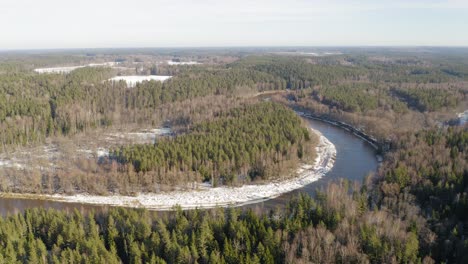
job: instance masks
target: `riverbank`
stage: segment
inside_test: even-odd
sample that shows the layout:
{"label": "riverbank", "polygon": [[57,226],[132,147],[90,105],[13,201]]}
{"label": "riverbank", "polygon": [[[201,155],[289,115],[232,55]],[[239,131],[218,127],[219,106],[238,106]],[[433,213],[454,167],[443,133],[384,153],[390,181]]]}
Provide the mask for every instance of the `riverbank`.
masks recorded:
{"label": "riverbank", "polygon": [[319,142],[316,148],[317,156],[313,165],[309,164],[302,165],[297,171],[298,176],[292,179],[260,185],[245,185],[241,187],[225,187],[207,188],[199,190],[189,191],[178,191],[163,193],[157,193],[139,194],[136,196],[125,196],[119,195],[107,196],[87,195],[81,194],[68,196],[66,195],[46,195],[0,194],[4,197],[38,199],[70,203],[75,203],[99,205],[120,206],[136,208],[145,208],[155,210],[170,210],[177,205],[184,209],[203,208],[225,207],[230,206],[240,206],[259,202],[275,198],[283,194],[303,187],[323,177],[333,166],[336,155],[336,148],[329,140],[318,132],[314,130],[315,133],[319,134]]}
{"label": "riverbank", "polygon": [[376,150],[382,153],[384,153],[390,149],[388,143],[382,143],[372,136],[367,134],[360,129],[353,126],[342,121],[336,120],[330,118],[325,115],[317,115],[312,112],[307,110],[302,107],[291,107],[299,116],[311,119],[322,121],[341,128],[349,132],[362,139],[368,143]]}

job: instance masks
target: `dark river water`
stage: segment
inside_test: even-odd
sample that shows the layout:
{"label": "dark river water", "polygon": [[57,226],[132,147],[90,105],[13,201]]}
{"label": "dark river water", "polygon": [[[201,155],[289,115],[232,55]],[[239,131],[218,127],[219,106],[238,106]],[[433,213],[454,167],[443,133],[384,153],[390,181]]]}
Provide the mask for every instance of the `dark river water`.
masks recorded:
{"label": "dark river water", "polygon": [[301,191],[312,195],[316,190],[326,186],[331,181],[343,178],[361,183],[365,176],[372,172],[375,172],[378,166],[376,151],[369,143],[351,133],[341,128],[322,121],[307,119],[313,129],[320,131],[328,140],[334,144],[337,152],[336,156],[336,160],[331,170],[327,174],[317,181],[310,184],[302,188],[282,195],[276,198],[259,203],[244,206],[250,208],[267,210],[286,205],[291,198],[298,195]]}
{"label": "dark river water", "polygon": [[[370,172],[375,171],[378,165],[374,148],[372,148],[369,144],[351,133],[340,128],[321,121],[313,120],[309,120],[311,127],[319,131],[335,145],[337,152],[336,160],[331,171],[319,180],[309,185],[276,198],[259,203],[243,206],[245,208],[253,208],[257,210],[266,210],[286,205],[290,198],[296,195],[300,192],[305,192],[311,194],[318,188],[322,187],[330,181],[342,178],[346,178],[352,181],[357,181],[362,182],[362,179]],[[7,215],[22,212],[26,209],[35,207],[52,208],[60,210],[71,211],[77,209],[83,213],[90,211],[88,210],[104,211],[108,210],[109,206],[105,206],[68,203],[27,199],[9,198],[0,198],[0,215]]]}

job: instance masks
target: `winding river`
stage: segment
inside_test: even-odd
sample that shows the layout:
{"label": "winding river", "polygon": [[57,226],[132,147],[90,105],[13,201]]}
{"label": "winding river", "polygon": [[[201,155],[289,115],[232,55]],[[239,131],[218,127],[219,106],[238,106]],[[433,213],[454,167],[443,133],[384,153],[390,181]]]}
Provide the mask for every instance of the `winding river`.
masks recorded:
{"label": "winding river", "polygon": [[245,206],[250,208],[267,210],[286,205],[291,198],[302,192],[313,194],[316,190],[326,186],[328,182],[342,178],[346,178],[352,181],[362,182],[365,176],[372,172],[375,172],[378,166],[376,151],[370,144],[352,133],[334,125],[319,120],[307,119],[312,128],[321,132],[331,142],[335,145],[337,151],[336,156],[336,160],[331,170],[323,177],[317,181],[302,188],[282,195],[276,198],[259,203]]}
{"label": "winding river", "polygon": [[[312,193],[318,188],[324,186],[327,182],[341,178],[346,178],[352,181],[361,181],[370,171],[375,171],[378,165],[374,149],[368,143],[343,129],[321,121],[313,120],[309,120],[310,126],[314,129],[319,131],[335,145],[337,151],[336,160],[332,169],[323,177],[317,181],[302,188],[285,194],[273,199],[258,203],[242,206],[245,208],[254,208],[260,210],[266,210],[285,205],[290,198],[296,195],[300,192]],[[38,200],[11,198],[4,198],[0,197],[0,215],[5,215],[12,214],[24,211],[25,209],[37,207],[54,208],[59,210],[72,211],[76,209],[84,213],[90,210],[100,211],[104,211],[108,210],[109,206],[59,202],[43,200]]]}

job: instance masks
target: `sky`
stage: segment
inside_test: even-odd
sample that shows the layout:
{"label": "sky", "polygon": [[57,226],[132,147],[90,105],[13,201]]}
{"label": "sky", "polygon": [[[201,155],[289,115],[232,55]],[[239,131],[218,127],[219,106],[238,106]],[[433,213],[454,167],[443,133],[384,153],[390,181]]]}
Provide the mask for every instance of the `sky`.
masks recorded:
{"label": "sky", "polygon": [[253,46],[468,46],[468,0],[363,0],[359,1],[343,0],[239,0],[232,1],[214,0],[43,0],[0,0],[0,50],[25,49],[97,48],[148,47],[198,47]]}

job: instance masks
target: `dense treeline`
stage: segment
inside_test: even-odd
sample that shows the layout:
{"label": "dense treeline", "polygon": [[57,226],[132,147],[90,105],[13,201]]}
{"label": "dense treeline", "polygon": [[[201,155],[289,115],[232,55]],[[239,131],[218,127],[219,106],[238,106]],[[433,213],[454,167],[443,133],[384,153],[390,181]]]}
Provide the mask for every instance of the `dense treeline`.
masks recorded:
{"label": "dense treeline", "polygon": [[402,221],[397,225],[391,225],[389,221],[390,216],[383,211],[377,212],[367,210],[366,192],[357,188],[350,188],[347,182],[331,185],[314,199],[304,195],[292,200],[287,208],[258,215],[250,211],[242,212],[238,209],[176,212],[167,217],[152,216],[149,212],[141,210],[120,209],[110,209],[108,213],[89,214],[84,216],[77,211],[68,213],[52,210],[36,209],[28,210],[23,213],[0,219],[0,251],[1,261],[9,263],[70,263],[195,263],[351,263],[381,263],[400,262],[415,263],[419,261],[418,241],[406,222]]}
{"label": "dense treeline", "polygon": [[285,89],[285,83],[278,78],[268,74],[256,71],[240,69],[218,69],[207,71],[198,71],[197,75],[192,72],[182,74],[168,81],[163,83],[156,81],[145,82],[138,84],[136,88],[130,92],[135,96],[129,97],[126,101],[129,108],[150,107],[155,107],[161,104],[193,98],[211,95],[239,95],[239,92],[254,93],[258,91]]}
{"label": "dense treeline", "polygon": [[[144,172],[153,174],[157,178],[184,173],[194,174],[193,179],[210,180],[214,186],[221,182],[225,184],[233,184],[260,179],[264,180],[278,177],[286,172],[302,159],[310,159],[313,151],[311,136],[306,128],[301,125],[301,120],[290,110],[278,104],[265,102],[252,105],[248,105],[219,114],[215,120],[196,124],[185,134],[169,139],[158,140],[154,145],[141,145],[125,146],[115,151],[113,155],[120,163],[131,164],[137,172]],[[121,170],[128,171],[127,165]]]}
{"label": "dense treeline", "polygon": [[422,88],[402,89],[395,89],[394,92],[405,101],[409,104],[408,105],[416,108],[421,111],[435,111],[439,110],[444,107],[447,108],[452,108],[457,106],[459,102],[463,100],[464,95],[460,92],[441,88],[426,88]]}
{"label": "dense treeline", "polygon": [[[0,185],[2,191],[69,193],[80,191],[105,194],[117,191],[124,194],[146,191],[162,191],[164,186],[211,179],[214,184],[234,184],[258,178],[267,178],[305,157],[308,133],[301,127],[299,119],[283,107],[268,103],[249,105],[221,112],[213,122],[202,121],[212,115],[205,107],[196,118],[169,112],[182,107],[194,112],[193,104],[203,104],[201,97],[224,100],[259,91],[286,88],[297,89],[279,100],[353,125],[380,139],[392,139],[392,149],[374,177],[368,177],[362,187],[350,186],[346,181],[330,185],[312,198],[304,195],[291,201],[286,208],[257,215],[251,211],[227,210],[177,212],[164,218],[140,210],[112,209],[108,212],[88,215],[36,209],[0,219],[0,262],[11,263],[71,262],[78,263],[381,263],[468,263],[468,207],[467,192],[468,174],[467,127],[420,130],[435,124],[437,114],[466,102],[467,66],[456,60],[422,60],[410,57],[396,58],[375,55],[369,56],[337,56],[333,58],[306,58],[279,56],[250,56],[223,67],[185,69],[167,83],[147,82],[129,90],[124,83],[102,82],[112,74],[109,69],[81,69],[66,75],[40,75],[25,73],[18,65],[0,66],[0,134],[2,146],[42,141],[47,136],[73,134],[100,126],[108,126],[118,123],[156,123],[176,115],[188,134],[157,142],[153,145],[124,147],[115,154],[124,165],[113,162],[99,164],[93,160],[81,160],[79,173],[61,169],[49,171],[24,170],[22,177],[2,175]],[[226,108],[233,108],[237,103],[226,104]]]}
{"label": "dense treeline", "polygon": [[365,75],[365,71],[361,69],[337,65],[329,65],[325,64],[317,65],[309,62],[305,59],[301,57],[273,56],[251,56],[233,63],[230,66],[234,68],[243,68],[253,69],[257,71],[263,72],[280,77],[285,81],[287,85],[285,88],[292,89],[298,89],[309,88],[316,85],[320,85],[335,84],[341,81],[348,80],[359,80],[360,76]]}
{"label": "dense treeline", "polygon": [[48,75],[36,75],[21,73],[0,75],[0,130],[2,147],[13,144],[21,145],[42,141],[48,136],[56,134],[67,134],[82,131],[86,128],[98,126],[105,118],[105,113],[98,106],[103,97],[94,97],[92,93],[97,91],[96,83],[111,76],[110,70],[102,68],[83,68],[78,69],[67,75],[54,74]]}
{"label": "dense treeline", "polygon": [[249,56],[229,65],[233,67],[247,68],[269,73],[274,76],[279,76],[288,82],[288,88],[294,89],[305,88],[316,85],[336,84],[345,81],[358,81],[390,83],[416,83],[421,84],[454,82],[467,80],[468,72],[468,66],[464,63],[460,63],[456,58],[443,58],[439,57],[428,59],[421,58],[397,57],[389,57],[379,54],[378,56],[353,54],[355,55],[344,55],[318,58],[303,56]]}
{"label": "dense treeline", "polygon": [[315,198],[304,195],[292,200],[286,208],[256,214],[249,210],[243,212],[238,209],[176,212],[163,217],[152,215],[144,210],[112,209],[107,212],[83,216],[79,212],[69,213],[52,210],[35,209],[0,220],[0,252],[4,262],[12,263],[28,261],[37,263],[73,261],[77,263],[98,263],[104,261],[108,263],[212,263],[442,263],[466,263],[466,209],[467,149],[468,131],[464,128],[450,128],[418,132],[408,135],[396,144],[376,176],[369,178],[362,187],[342,181],[316,193]]}
{"label": "dense treeline", "polygon": [[368,110],[373,110],[377,108],[379,99],[377,94],[371,94],[376,91],[369,92],[370,89],[366,89],[355,85],[340,85],[331,87],[329,86],[324,87],[315,92],[319,100],[325,104],[337,107],[345,111],[354,112],[364,112]]}
{"label": "dense treeline", "polygon": [[[177,136],[159,139],[155,145],[128,145],[118,149],[118,141],[114,145],[117,150],[110,158],[102,158],[76,157],[76,152],[84,147],[79,146],[75,149],[69,149],[66,142],[62,141],[59,156],[50,156],[56,160],[48,161],[43,158],[27,159],[28,169],[4,168],[0,182],[0,190],[4,192],[49,193],[89,193],[106,195],[110,193],[131,194],[142,192],[156,192],[167,191],[177,188],[196,189],[201,181],[211,181],[213,185],[239,185],[253,181],[259,181],[294,176],[291,172],[301,162],[312,162],[314,156],[316,137],[303,126],[300,119],[290,110],[281,105],[253,100],[236,100],[226,97],[215,96],[168,105],[161,113],[161,117],[176,116],[175,122],[180,124]],[[46,167],[50,162],[54,164],[54,168]],[[91,136],[88,140],[98,140]]]}
{"label": "dense treeline", "polygon": [[[40,147],[22,148],[10,155],[14,158],[27,164],[27,169],[7,168],[2,168],[0,180],[0,190],[4,192],[49,193],[65,193],[70,194],[83,192],[99,194],[119,193],[124,194],[131,194],[137,192],[159,192],[163,190],[171,190],[174,186],[190,188],[196,188],[196,186],[188,186],[188,182],[193,183],[195,174],[182,173],[175,178],[173,174],[161,175],[157,179],[146,173],[135,173],[134,170],[118,171],[117,163],[105,163],[105,158],[91,157],[83,155],[82,149],[91,149],[96,145],[111,148],[117,148],[125,143],[118,141],[110,141],[106,139],[108,135],[121,135],[118,128],[102,128],[95,131],[89,131],[82,135],[54,138],[52,142]],[[191,128],[194,124],[215,118],[220,113],[243,105],[257,103],[256,99],[240,98],[235,98],[227,96],[208,96],[172,103],[164,104],[152,111],[152,117],[163,121],[175,131],[185,131]],[[145,128],[153,128],[155,124],[146,124],[143,128],[136,124],[136,129]],[[123,124],[125,131],[135,131]],[[58,152],[54,152],[56,148]]]}
{"label": "dense treeline", "polygon": [[392,140],[397,140],[402,133],[408,132],[429,127],[441,122],[448,122],[455,114],[448,114],[456,109],[462,109],[468,105],[467,89],[463,83],[425,85],[407,84],[403,85],[378,83],[350,83],[319,87],[297,91],[291,91],[281,96],[275,96],[275,100],[288,104],[327,118],[343,121],[361,129],[383,141]]}
{"label": "dense treeline", "polygon": [[[468,131],[465,127],[423,131],[402,138],[395,147],[396,151],[387,158],[379,173],[381,180],[380,186],[381,190],[380,199],[382,206],[386,207],[405,217],[401,210],[406,204],[417,204],[420,208],[421,213],[427,220],[428,225],[437,236],[432,237],[426,250],[432,254],[434,259],[451,263],[466,263],[468,259],[467,237],[468,233],[468,196],[467,192],[468,182]],[[422,227],[415,223],[416,230]]]}
{"label": "dense treeline", "polygon": [[155,81],[145,82],[132,89],[127,88],[125,82],[106,82],[112,75],[112,70],[104,68],[80,68],[66,75],[58,74],[49,74],[41,75],[25,73],[0,75],[0,130],[2,135],[1,142],[2,147],[13,144],[24,145],[29,143],[42,142],[46,137],[54,135],[71,135],[101,126],[105,127],[114,124],[160,122],[151,118],[154,109],[162,105],[184,100],[213,95],[236,95],[266,90],[285,89],[286,83],[278,78],[263,72],[239,69],[206,69],[202,71],[197,69],[187,70],[165,83]]}
{"label": "dense treeline", "polygon": [[[335,107],[346,112],[371,112],[378,109],[392,110],[398,113],[406,112],[408,107],[414,108],[420,111],[438,111],[444,108],[455,108],[462,102],[466,101],[466,87],[463,83],[465,74],[449,74],[453,71],[447,71],[418,60],[409,64],[402,60],[385,62],[368,58],[350,57],[314,60],[301,57],[273,56],[251,56],[230,64],[234,67],[252,69],[280,77],[287,83],[286,87],[292,89],[303,89],[312,88],[314,92],[308,94],[322,103],[331,107]],[[454,67],[459,64],[452,61],[450,65]],[[459,71],[463,72],[463,67],[459,65]],[[420,64],[425,66],[414,66]]]}
{"label": "dense treeline", "polygon": [[366,69],[366,79],[376,82],[395,83],[416,83],[421,84],[454,82],[459,81],[467,81],[468,67],[466,63],[466,55],[453,56],[445,52],[438,54],[412,54],[408,53],[394,54],[387,54],[378,52],[372,55],[368,54],[364,54],[352,56],[344,56],[344,62],[351,65],[361,68]]}
{"label": "dense treeline", "polygon": [[[405,79],[407,75],[421,77],[438,68],[423,61],[407,64],[397,61],[387,63],[357,56],[341,56],[317,59],[304,57],[272,56],[248,56],[230,64],[211,66],[181,67],[171,66],[167,69],[161,66],[152,73],[177,73],[175,77],[164,83],[154,81],[141,83],[133,89],[127,89],[124,82],[118,83],[104,82],[115,74],[115,70],[103,68],[83,68],[75,70],[68,74],[33,74],[26,71],[8,71],[0,75],[0,119],[1,145],[2,149],[9,145],[24,145],[31,143],[43,142],[45,138],[50,136],[71,135],[99,127],[106,127],[116,124],[139,123],[148,123],[160,124],[164,121],[154,116],[155,109],[163,105],[190,99],[214,95],[226,95],[230,96],[249,95],[264,91],[291,89],[322,88],[323,103],[335,106],[342,110],[352,112],[364,112],[391,105],[391,109],[405,110],[396,102],[399,100],[423,111],[439,110],[443,107],[453,108],[466,99],[466,90],[463,85],[456,89],[425,89],[432,82],[425,79]],[[465,77],[463,66],[454,61],[444,62],[443,70],[438,73],[448,77],[436,82],[454,83],[463,81]],[[406,89],[404,83],[418,83],[422,86],[417,89]],[[386,79],[389,75],[393,76],[394,80]],[[391,93],[390,88],[400,93],[395,93]]]}
{"label": "dense treeline", "polygon": [[[113,75],[113,70],[104,68],[82,68],[67,74],[50,74],[40,75],[23,72],[0,74],[0,147],[4,150],[10,150],[9,146],[42,142],[48,137],[70,136],[82,132],[92,131],[96,128],[139,126],[151,127],[169,125],[177,130],[192,129],[194,123],[213,116],[208,109],[202,110],[203,101],[208,105],[221,98],[227,109],[237,104],[230,102],[244,96],[251,96],[261,91],[291,88],[297,88],[297,92],[290,90],[294,97],[282,101],[297,105],[321,115],[346,122],[362,129],[383,141],[396,140],[401,133],[434,124],[440,117],[439,113],[466,103],[466,88],[459,76],[450,75],[450,84],[403,84],[381,81],[369,77],[371,73],[380,72],[384,74],[390,68],[435,67],[419,60],[410,59],[385,62],[375,61],[369,57],[341,56],[322,58],[275,56],[248,56],[230,64],[189,67],[182,67],[173,78],[165,82],[144,82],[129,90],[123,82],[105,82],[107,78]],[[31,190],[50,193],[59,192],[71,193],[84,190],[102,194],[118,190],[123,193],[131,193],[135,191],[160,191],[158,183],[170,186],[207,179],[213,174],[217,180],[235,183],[234,170],[248,176],[248,168],[253,164],[247,162],[239,168],[235,157],[230,156],[233,151],[223,149],[224,155],[216,155],[216,161],[201,165],[202,173],[192,173],[200,164],[194,166],[191,159],[180,161],[159,168],[153,154],[133,163],[133,168],[107,164],[101,166],[95,161],[78,160],[60,163],[52,161],[58,170],[42,170],[40,165],[27,172],[10,170],[0,182],[0,188],[5,191]],[[435,110],[434,117],[421,110],[413,110],[416,101],[395,94],[395,91],[420,91],[414,96],[420,104]],[[223,168],[235,168],[222,171],[217,168],[217,161],[223,163]],[[23,173],[31,176],[19,177]],[[285,168],[289,165],[282,161]],[[102,175],[99,179],[94,174]],[[249,156],[242,158],[255,159]],[[175,66],[169,66],[175,71]]]}
{"label": "dense treeline", "polygon": [[463,89],[440,87],[406,87],[394,88],[390,86],[376,84],[372,85],[368,83],[350,83],[331,86],[324,86],[313,90],[312,95],[320,102],[331,107],[335,107],[341,110],[349,112],[363,112],[375,110],[380,107],[384,107],[399,112],[407,111],[409,107],[421,112],[428,111],[439,111],[445,108],[451,109],[457,107],[459,103],[465,100],[465,95]]}

